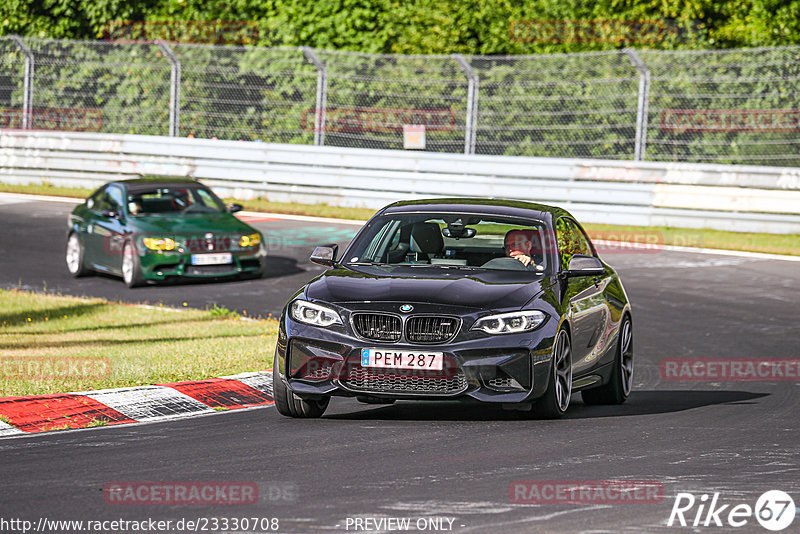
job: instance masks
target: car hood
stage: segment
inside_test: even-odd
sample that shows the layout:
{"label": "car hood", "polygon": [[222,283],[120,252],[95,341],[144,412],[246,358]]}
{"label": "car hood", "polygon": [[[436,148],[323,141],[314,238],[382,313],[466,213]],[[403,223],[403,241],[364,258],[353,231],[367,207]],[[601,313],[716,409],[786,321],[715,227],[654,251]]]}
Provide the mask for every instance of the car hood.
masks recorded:
{"label": "car hood", "polygon": [[136,232],[144,234],[148,233],[172,235],[192,235],[208,233],[252,233],[256,231],[250,226],[239,220],[231,214],[227,213],[205,214],[188,214],[176,216],[152,216],[148,215],[128,218],[128,225]]}
{"label": "car hood", "polygon": [[551,284],[551,277],[515,271],[473,271],[457,269],[422,267],[381,267],[345,268],[330,269],[306,285],[306,297],[315,300],[321,300],[346,306],[350,302],[384,301],[393,302],[424,303],[485,309],[497,309],[520,308]]}

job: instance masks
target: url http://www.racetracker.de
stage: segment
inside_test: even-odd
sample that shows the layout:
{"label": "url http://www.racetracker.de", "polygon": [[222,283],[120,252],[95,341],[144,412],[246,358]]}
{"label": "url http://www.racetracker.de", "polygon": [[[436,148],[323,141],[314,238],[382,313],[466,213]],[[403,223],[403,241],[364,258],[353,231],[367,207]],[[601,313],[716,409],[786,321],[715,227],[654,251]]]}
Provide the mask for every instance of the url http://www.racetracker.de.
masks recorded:
{"label": "url http://www.racetracker.de", "polygon": [[56,520],[42,517],[35,521],[17,518],[0,518],[0,532],[26,534],[31,532],[48,533],[71,532],[84,532],[100,534],[126,532],[147,532],[170,533],[201,532],[274,532],[280,529],[280,519],[272,517],[207,517],[185,518],[170,520],[156,520],[151,518],[139,520],[116,519],[112,520]]}

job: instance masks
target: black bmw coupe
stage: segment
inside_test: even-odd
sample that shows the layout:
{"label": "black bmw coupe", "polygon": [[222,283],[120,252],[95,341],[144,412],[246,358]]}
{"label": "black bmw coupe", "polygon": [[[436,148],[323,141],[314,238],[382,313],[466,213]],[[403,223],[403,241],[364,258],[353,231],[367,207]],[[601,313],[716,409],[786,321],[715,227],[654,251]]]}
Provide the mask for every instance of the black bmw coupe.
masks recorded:
{"label": "black bmw coupe", "polygon": [[617,273],[601,260],[582,226],[564,209],[521,201],[459,198],[397,202],[380,210],[359,232],[340,258],[336,245],[317,247],[310,260],[330,268],[295,293],[282,312],[273,375],[276,406],[281,414],[293,417],[320,417],[325,411],[332,395],[354,397],[365,403],[389,403],[403,399],[464,399],[500,404],[504,407],[549,418],[561,417],[567,410],[572,393],[580,391],[586,404],[620,404],[628,398],[632,386],[633,354],[631,306]]}

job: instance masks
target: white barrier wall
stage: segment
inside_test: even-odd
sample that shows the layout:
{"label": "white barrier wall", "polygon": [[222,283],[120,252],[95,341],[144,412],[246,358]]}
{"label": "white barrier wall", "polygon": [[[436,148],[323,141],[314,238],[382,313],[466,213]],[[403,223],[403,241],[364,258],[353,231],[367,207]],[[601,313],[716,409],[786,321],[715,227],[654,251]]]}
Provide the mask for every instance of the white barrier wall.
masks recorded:
{"label": "white barrier wall", "polygon": [[800,168],[791,168],[698,164],[465,155],[443,153],[365,149],[150,136],[60,132],[0,131],[0,182],[20,184],[49,182],[54,185],[93,187],[111,180],[147,175],[190,176],[216,188],[222,195],[243,198],[266,195],[270,200],[378,208],[395,200],[448,196],[503,197],[561,205],[585,222],[647,226],[666,226],[774,233],[800,233]]}

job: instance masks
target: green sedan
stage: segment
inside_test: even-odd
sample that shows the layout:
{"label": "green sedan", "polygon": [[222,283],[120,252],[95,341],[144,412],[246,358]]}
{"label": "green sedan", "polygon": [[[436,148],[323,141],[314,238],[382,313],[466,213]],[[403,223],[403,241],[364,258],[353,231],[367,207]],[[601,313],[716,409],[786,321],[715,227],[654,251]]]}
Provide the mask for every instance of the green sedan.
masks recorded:
{"label": "green sedan", "polygon": [[242,209],[239,205],[226,206],[209,188],[192,179],[153,177],[111,182],[101,187],[71,213],[68,222],[66,261],[69,272],[76,277],[95,271],[120,275],[130,288],[147,282],[178,278],[259,277],[263,274],[266,254],[262,234],[231,214]]}

